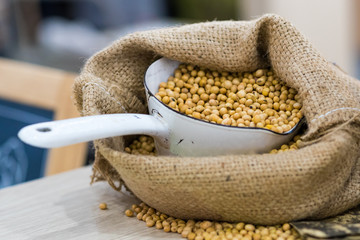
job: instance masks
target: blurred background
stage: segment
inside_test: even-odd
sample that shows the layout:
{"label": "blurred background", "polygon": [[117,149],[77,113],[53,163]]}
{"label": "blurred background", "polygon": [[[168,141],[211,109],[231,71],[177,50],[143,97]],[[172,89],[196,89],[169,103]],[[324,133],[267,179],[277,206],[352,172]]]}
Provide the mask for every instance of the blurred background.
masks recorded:
{"label": "blurred background", "polygon": [[[124,0],[0,0],[0,57],[49,67],[70,72],[78,73],[86,60],[95,53],[110,44],[117,39],[132,32],[205,21],[224,20],[247,20],[256,18],[265,13],[276,13],[290,20],[313,44],[328,60],[335,63],[352,76],[359,78],[360,74],[358,70],[360,41],[359,32],[359,20],[360,6],[357,0],[245,0]],[[8,135],[4,134],[8,119],[9,113],[19,109],[24,112],[26,106],[14,106],[0,97],[0,130],[0,165],[0,188],[40,177],[45,176],[44,163],[40,163],[36,174],[30,174],[28,166],[33,165],[34,158],[42,158],[46,160],[47,152],[41,153],[46,157],[40,157],[26,153],[23,149],[22,143],[11,141]],[[90,147],[85,164],[91,162],[93,158]],[[45,112],[39,120],[52,117],[52,113]],[[0,69],[0,83],[4,80]],[[26,111],[34,113],[36,109],[30,109]],[[14,160],[17,164],[8,164]],[[17,119],[26,118],[19,115]]]}
{"label": "blurred background", "polygon": [[316,47],[331,61],[335,62],[352,75],[359,75],[356,70],[359,41],[357,28],[359,8],[358,0],[319,0],[315,1],[307,0],[224,0],[220,1],[212,0],[106,0],[99,1],[94,0],[0,0],[0,56],[45,65],[70,71],[78,72],[87,58],[113,41],[131,32],[194,22],[220,20],[245,20],[255,18],[265,13],[276,13],[288,19],[313,42]]}

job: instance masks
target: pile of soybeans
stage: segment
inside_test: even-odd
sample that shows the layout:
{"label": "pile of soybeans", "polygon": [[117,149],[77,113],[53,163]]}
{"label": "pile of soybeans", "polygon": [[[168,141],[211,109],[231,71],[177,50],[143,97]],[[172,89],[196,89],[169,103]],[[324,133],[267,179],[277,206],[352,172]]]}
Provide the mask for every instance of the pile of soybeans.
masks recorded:
{"label": "pile of soybeans", "polygon": [[301,239],[299,235],[294,228],[292,228],[290,224],[286,223],[281,225],[271,226],[259,226],[251,224],[247,224],[242,222],[236,223],[221,222],[205,221],[183,220],[170,217],[150,207],[143,203],[138,204],[140,205],[133,204],[131,208],[125,211],[126,216],[131,217],[135,216],[140,220],[146,222],[146,227],[154,227],[158,229],[161,229],[165,232],[179,233],[184,238],[191,240],[276,240],[290,240]]}

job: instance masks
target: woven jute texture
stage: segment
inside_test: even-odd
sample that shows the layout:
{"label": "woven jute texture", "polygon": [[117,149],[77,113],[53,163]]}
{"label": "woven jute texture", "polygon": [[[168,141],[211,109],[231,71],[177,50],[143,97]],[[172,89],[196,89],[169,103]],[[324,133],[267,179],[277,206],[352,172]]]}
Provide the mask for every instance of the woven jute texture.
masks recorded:
{"label": "woven jute texture", "polygon": [[160,211],[175,217],[186,219],[204,219],[224,221],[244,221],[259,224],[272,224],[304,219],[318,219],[338,214],[360,203],[360,83],[326,60],[292,24],[277,15],[265,15],[252,21],[215,21],[134,33],[120,39],[88,60],[74,86],[75,99],[79,111],[83,115],[122,113],[147,113],[147,109],[143,81],[145,71],[152,62],[161,56],[220,71],[248,71],[271,66],[279,77],[292,87],[298,90],[303,102],[303,112],[309,128],[303,138],[305,144],[300,150],[274,154],[242,155],[230,155],[214,157],[201,157],[141,156],[128,154],[123,151],[125,138],[118,137],[95,141],[96,157],[94,165],[95,179],[106,179],[117,190],[122,183],[144,202]]}

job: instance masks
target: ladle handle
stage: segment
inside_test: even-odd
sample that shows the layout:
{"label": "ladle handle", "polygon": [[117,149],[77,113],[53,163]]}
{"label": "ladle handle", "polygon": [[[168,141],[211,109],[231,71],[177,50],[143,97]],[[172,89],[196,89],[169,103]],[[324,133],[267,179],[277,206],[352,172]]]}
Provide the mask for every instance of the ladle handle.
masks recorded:
{"label": "ladle handle", "polygon": [[164,137],[168,135],[168,129],[165,123],[150,115],[140,114],[111,114],[107,115],[99,115],[82,117],[55,121],[46,122],[30,125],[23,128],[19,131],[18,135],[21,140],[30,145],[43,148],[53,148],[104,138],[117,136],[141,134],[155,136],[160,136]]}

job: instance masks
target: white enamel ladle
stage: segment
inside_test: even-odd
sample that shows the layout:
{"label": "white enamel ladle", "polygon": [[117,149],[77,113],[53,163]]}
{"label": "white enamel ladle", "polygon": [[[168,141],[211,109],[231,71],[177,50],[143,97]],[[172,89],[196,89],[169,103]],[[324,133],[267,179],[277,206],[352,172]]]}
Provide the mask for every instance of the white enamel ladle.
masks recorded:
{"label": "white enamel ladle", "polygon": [[184,115],[172,109],[161,102],[154,96],[158,89],[160,82],[166,82],[168,78],[178,66],[180,62],[162,58],[153,63],[148,69],[145,75],[145,85],[149,114],[116,114],[89,116],[77,118],[39,123],[27,126],[20,130],[18,135],[21,140],[33,146],[45,148],[52,148],[109,137],[131,135],[149,135],[154,137],[157,150],[160,155],[195,156],[211,156],[229,154],[260,153],[268,152],[291,140],[299,130],[302,121],[288,132],[280,134],[266,129],[245,127],[237,127],[221,125],[207,122]]}

